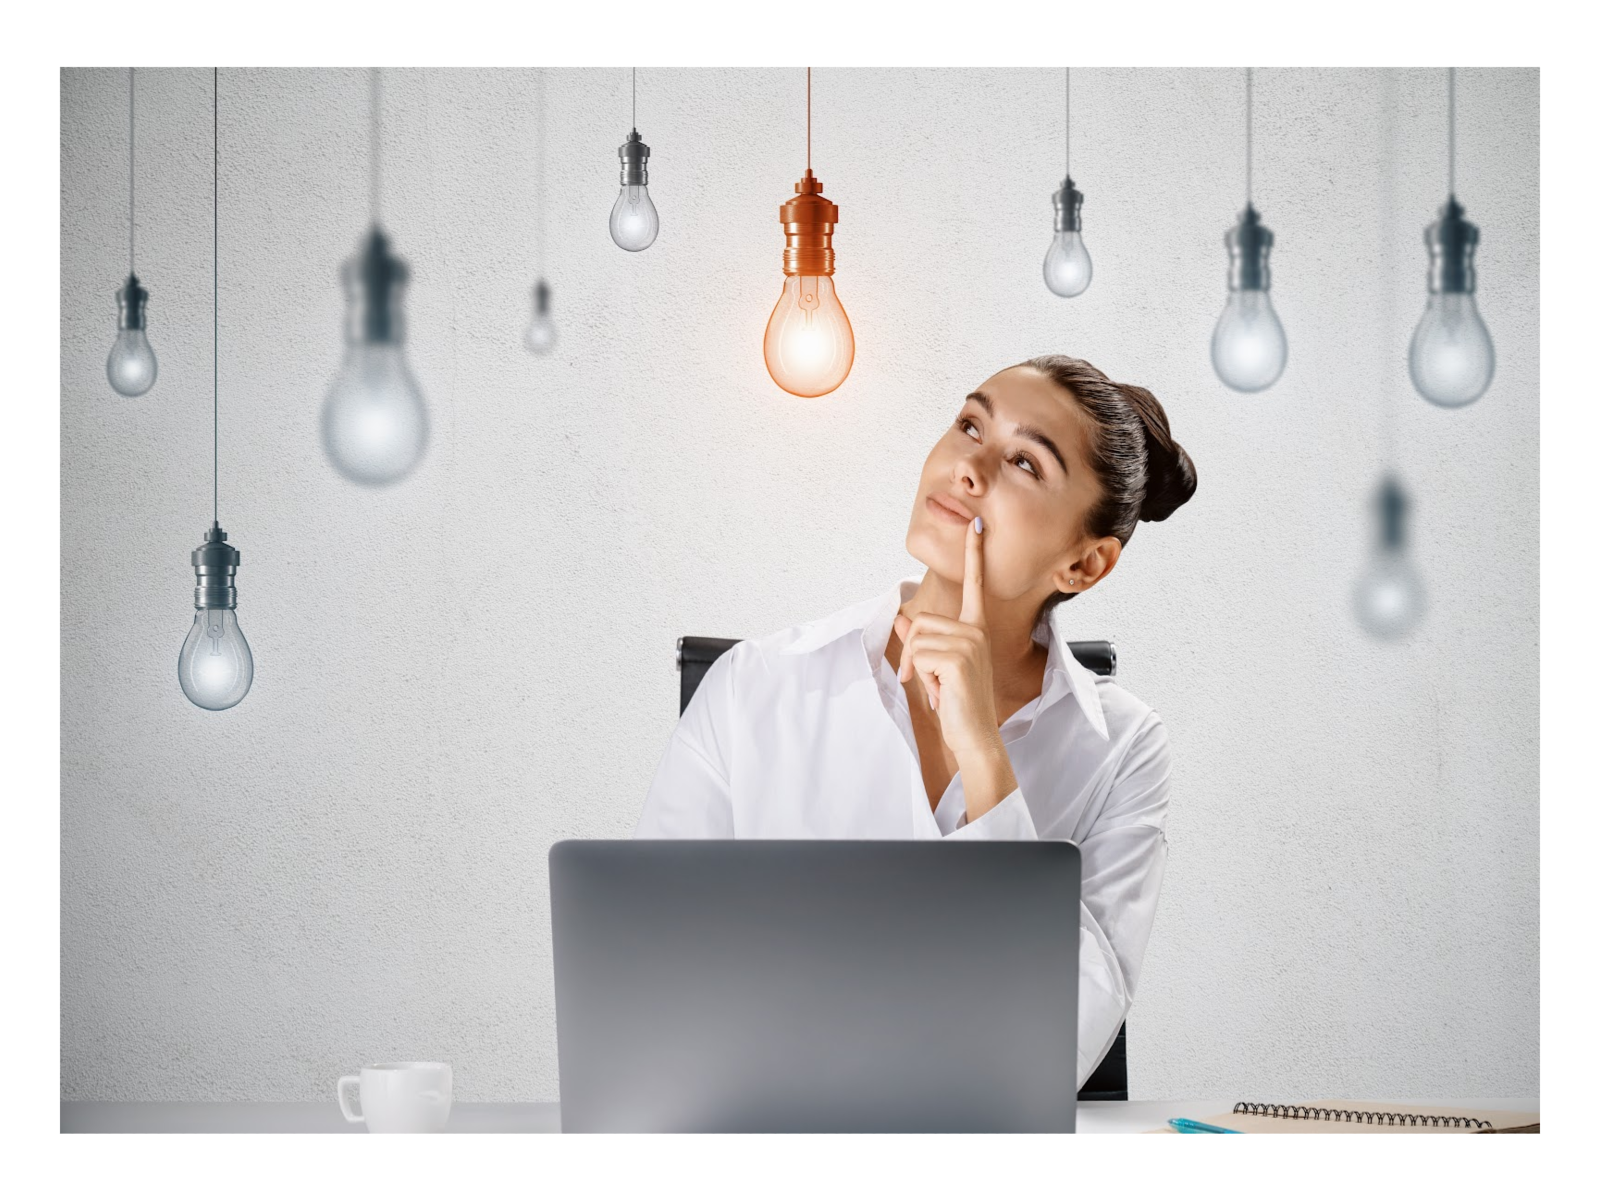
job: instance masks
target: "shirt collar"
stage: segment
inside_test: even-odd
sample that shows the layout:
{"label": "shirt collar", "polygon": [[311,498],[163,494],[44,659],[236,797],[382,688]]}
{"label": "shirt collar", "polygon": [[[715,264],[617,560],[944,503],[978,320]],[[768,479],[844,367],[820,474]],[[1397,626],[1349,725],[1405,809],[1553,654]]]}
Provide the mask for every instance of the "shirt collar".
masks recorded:
{"label": "shirt collar", "polygon": [[[888,591],[802,626],[798,636],[778,652],[783,656],[812,652],[853,633],[862,652],[862,663],[870,676],[877,661],[883,657],[898,609],[915,593],[922,580],[921,574],[903,578]],[[1092,728],[1106,741],[1110,740],[1097,689],[1096,674],[1079,662],[1070,651],[1058,617],[1062,606],[1058,604],[1035,626],[1032,639],[1049,648],[1039,707],[1040,713],[1063,694],[1071,693]]]}

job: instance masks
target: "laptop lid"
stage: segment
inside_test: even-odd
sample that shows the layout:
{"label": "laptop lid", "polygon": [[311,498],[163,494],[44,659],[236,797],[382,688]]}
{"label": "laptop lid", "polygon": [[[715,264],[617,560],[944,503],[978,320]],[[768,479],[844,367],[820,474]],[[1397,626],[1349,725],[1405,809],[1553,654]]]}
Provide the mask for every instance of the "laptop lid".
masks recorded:
{"label": "laptop lid", "polygon": [[1068,841],[570,840],[554,844],[549,856],[562,1125],[563,1131],[1071,1131],[1075,1125],[1080,855]]}

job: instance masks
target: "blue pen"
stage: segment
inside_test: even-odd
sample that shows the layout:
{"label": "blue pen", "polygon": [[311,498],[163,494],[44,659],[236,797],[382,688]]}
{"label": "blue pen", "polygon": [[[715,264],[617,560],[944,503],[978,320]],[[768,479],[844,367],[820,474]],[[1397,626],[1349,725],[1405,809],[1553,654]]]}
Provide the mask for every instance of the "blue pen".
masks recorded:
{"label": "blue pen", "polygon": [[1171,1118],[1168,1122],[1178,1133],[1199,1133],[1236,1134],[1244,1131],[1233,1130],[1185,1118]]}

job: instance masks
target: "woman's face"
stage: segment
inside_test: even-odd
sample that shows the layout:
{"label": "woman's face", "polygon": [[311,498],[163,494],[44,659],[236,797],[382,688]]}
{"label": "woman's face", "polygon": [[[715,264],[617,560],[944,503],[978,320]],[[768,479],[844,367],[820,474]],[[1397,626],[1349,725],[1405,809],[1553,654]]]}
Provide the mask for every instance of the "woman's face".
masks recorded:
{"label": "woman's face", "polygon": [[[1074,399],[1037,369],[1023,366],[1008,368],[987,379],[961,402],[951,425],[933,447],[924,465],[905,545],[909,553],[939,575],[959,583],[964,573],[964,538],[971,515],[983,517],[986,593],[998,599],[1046,598],[1066,582],[1089,541],[1082,536],[1084,517],[1099,498],[1100,486],[1086,465],[1087,419]],[[934,507],[934,497],[970,515],[958,519]]]}

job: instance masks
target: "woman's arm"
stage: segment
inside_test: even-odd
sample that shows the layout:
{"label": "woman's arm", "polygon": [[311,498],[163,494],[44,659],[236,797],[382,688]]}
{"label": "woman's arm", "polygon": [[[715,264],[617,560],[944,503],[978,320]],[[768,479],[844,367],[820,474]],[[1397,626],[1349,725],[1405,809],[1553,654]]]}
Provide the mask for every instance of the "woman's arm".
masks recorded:
{"label": "woman's arm", "polygon": [[1036,837],[1017,783],[1007,748],[999,734],[994,695],[993,667],[988,635],[984,589],[985,568],[981,518],[974,518],[966,528],[961,610],[957,619],[925,611],[912,618],[897,613],[892,628],[901,642],[899,682],[918,678],[939,721],[942,739],[956,760],[962,778],[966,811],[955,835],[1015,840]]}
{"label": "woman's arm", "polygon": [[1152,926],[1167,855],[1164,830],[1171,773],[1168,734],[1158,715],[1151,711],[1126,756],[1101,814],[1079,845],[1082,859],[1078,1034],[1078,1084],[1080,1088],[1107,1053],[1130,1008]]}
{"label": "woman's arm", "polygon": [[634,838],[733,838],[734,832],[727,754],[729,746],[727,715],[731,710],[733,674],[730,659],[740,649],[737,645],[721,655],[711,664],[674,730],[646,798],[643,811],[634,832]]}

